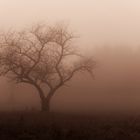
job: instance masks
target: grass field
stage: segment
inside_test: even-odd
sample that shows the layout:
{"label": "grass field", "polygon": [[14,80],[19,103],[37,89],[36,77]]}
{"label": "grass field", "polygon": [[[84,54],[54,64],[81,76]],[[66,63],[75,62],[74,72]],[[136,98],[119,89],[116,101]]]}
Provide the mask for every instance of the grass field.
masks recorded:
{"label": "grass field", "polygon": [[1,112],[0,115],[0,140],[140,140],[140,116],[138,115],[136,116],[115,114],[107,115],[102,114],[82,115],[71,114],[53,113],[49,114],[38,112]]}

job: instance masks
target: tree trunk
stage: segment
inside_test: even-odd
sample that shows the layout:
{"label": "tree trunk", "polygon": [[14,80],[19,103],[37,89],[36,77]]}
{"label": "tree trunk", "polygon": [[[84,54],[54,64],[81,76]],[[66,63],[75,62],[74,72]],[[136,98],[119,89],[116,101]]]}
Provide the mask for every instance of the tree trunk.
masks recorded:
{"label": "tree trunk", "polygon": [[50,112],[50,100],[45,99],[41,101],[41,111],[44,112]]}
{"label": "tree trunk", "polygon": [[57,88],[53,89],[48,93],[47,97],[45,97],[45,95],[43,91],[40,87],[40,86],[35,83],[32,84],[37,88],[41,101],[41,111],[44,112],[50,112],[50,103],[51,99],[55,92]]}
{"label": "tree trunk", "polygon": [[50,102],[53,95],[53,92],[50,92],[47,97],[42,100],[41,103],[41,110],[44,112],[50,112]]}

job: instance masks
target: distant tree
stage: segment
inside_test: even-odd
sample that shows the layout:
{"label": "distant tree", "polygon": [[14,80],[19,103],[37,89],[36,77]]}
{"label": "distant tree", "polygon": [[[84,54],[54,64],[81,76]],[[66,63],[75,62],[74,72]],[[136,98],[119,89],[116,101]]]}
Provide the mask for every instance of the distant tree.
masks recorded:
{"label": "distant tree", "polygon": [[[13,80],[17,83],[25,83],[29,84],[33,86],[37,89],[41,102],[42,111],[50,111],[50,101],[51,99],[58,89],[65,85],[66,82],[70,81],[77,72],[87,72],[93,75],[93,68],[95,67],[95,63],[92,59],[88,59],[77,53],[73,44],[74,35],[70,32],[63,26],[55,26],[37,25],[29,30],[25,30],[21,32],[9,32],[2,35],[0,45],[1,46],[0,51],[0,74],[9,78]],[[48,90],[44,90],[44,86],[46,86]]]}

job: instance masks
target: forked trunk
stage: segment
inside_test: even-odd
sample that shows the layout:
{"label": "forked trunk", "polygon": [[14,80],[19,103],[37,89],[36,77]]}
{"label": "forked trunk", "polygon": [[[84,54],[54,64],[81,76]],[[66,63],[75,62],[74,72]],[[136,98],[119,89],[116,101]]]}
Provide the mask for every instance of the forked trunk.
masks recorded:
{"label": "forked trunk", "polygon": [[50,92],[47,97],[42,100],[41,103],[41,110],[44,112],[50,112],[50,102],[53,95],[53,94],[54,93]]}

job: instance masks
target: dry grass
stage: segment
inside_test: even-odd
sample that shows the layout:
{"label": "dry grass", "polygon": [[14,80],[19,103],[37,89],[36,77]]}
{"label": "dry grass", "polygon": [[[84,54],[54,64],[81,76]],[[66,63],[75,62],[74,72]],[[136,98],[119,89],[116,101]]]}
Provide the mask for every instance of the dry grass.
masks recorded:
{"label": "dry grass", "polygon": [[4,113],[0,113],[0,139],[3,140],[58,140],[140,140],[140,121],[139,116],[132,117],[132,116],[119,116],[111,115],[113,116],[107,115],[91,115],[93,116],[85,115],[76,115],[64,114],[54,113],[48,114],[37,112],[16,112],[10,113],[2,112]]}

